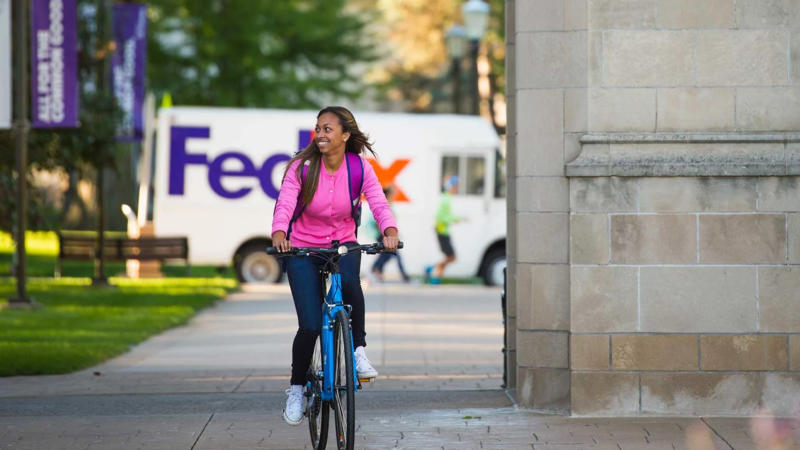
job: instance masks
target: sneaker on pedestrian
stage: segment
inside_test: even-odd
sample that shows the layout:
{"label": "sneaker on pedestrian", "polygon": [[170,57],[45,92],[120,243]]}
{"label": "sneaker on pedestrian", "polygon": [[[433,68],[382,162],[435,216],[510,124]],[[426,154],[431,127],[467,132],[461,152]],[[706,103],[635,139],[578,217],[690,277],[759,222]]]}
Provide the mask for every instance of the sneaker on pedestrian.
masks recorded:
{"label": "sneaker on pedestrian", "polygon": [[431,279],[433,270],[433,266],[426,266],[424,270],[424,283],[429,283]]}
{"label": "sneaker on pedestrian", "polygon": [[291,385],[291,387],[284,392],[288,395],[283,415],[284,420],[290,425],[297,426],[303,421],[304,405],[303,385]]}
{"label": "sneaker on pedestrian", "polygon": [[377,270],[373,270],[371,271],[370,280],[373,282],[377,284],[384,282],[383,277],[383,273]]}
{"label": "sneaker on pedestrian", "polygon": [[355,360],[357,375],[359,379],[367,378],[371,379],[377,377],[378,373],[376,369],[372,366],[369,360],[366,355],[363,345],[355,348]]}

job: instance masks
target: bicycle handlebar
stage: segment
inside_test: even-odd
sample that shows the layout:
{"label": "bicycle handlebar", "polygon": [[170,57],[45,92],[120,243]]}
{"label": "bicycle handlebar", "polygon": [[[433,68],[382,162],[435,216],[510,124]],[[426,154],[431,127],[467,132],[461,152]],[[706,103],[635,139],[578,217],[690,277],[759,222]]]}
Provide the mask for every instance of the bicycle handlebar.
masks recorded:
{"label": "bicycle handlebar", "polygon": [[[359,251],[363,251],[369,254],[374,254],[385,251],[384,245],[378,241],[377,243],[365,244],[360,244],[355,246],[349,247],[343,244],[337,246],[325,248],[305,247],[292,247],[288,252],[278,252],[276,248],[271,246],[267,248],[267,254],[272,255],[298,255],[305,256],[313,253],[324,254],[347,254]],[[403,249],[403,242],[399,242],[397,249]],[[343,247],[347,249],[344,253],[340,250]]]}

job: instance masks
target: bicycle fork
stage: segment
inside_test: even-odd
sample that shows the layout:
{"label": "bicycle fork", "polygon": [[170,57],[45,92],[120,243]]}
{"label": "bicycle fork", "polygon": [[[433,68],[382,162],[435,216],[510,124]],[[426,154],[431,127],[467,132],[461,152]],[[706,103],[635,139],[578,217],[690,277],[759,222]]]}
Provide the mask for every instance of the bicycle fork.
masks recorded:
{"label": "bicycle fork", "polygon": [[[321,396],[322,400],[329,401],[334,399],[335,379],[334,355],[336,351],[334,347],[334,334],[335,318],[339,310],[345,310],[349,321],[349,309],[343,304],[341,296],[341,273],[330,273],[331,285],[323,309],[323,322],[320,337],[320,342],[322,357],[323,381]],[[356,393],[361,389],[360,380],[358,380],[354,354],[352,329],[349,322],[347,328],[350,335],[350,346],[349,351],[353,359],[353,372],[349,375],[353,378]]]}

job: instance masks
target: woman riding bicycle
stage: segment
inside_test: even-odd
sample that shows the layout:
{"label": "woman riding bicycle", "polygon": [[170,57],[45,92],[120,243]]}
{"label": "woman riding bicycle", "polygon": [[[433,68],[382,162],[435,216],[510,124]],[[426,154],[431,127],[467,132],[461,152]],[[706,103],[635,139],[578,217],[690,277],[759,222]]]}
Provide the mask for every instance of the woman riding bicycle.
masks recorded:
{"label": "woman riding bicycle", "polygon": [[[344,107],[333,106],[322,109],[318,114],[314,137],[308,146],[289,161],[282,183],[273,218],[272,231],[273,246],[280,252],[287,252],[293,247],[329,247],[333,241],[356,245],[356,217],[354,205],[363,193],[383,235],[383,244],[387,250],[396,250],[398,245],[398,233],[397,226],[374,170],[360,156],[352,168],[345,153],[361,154],[367,151],[374,153],[366,135],[361,132],[351,112]],[[299,425],[303,418],[303,392],[316,341],[320,333],[321,320],[322,282],[320,271],[324,262],[316,258],[290,256],[285,259],[285,266],[298,318],[298,330],[293,341],[291,383],[283,416],[289,425]],[[360,253],[353,253],[340,258],[343,303],[351,306],[351,317],[356,369],[359,378],[375,378],[377,373],[365,354],[364,299],[360,283]],[[353,181],[352,171],[361,171],[361,189],[356,199],[352,199],[350,185]]]}

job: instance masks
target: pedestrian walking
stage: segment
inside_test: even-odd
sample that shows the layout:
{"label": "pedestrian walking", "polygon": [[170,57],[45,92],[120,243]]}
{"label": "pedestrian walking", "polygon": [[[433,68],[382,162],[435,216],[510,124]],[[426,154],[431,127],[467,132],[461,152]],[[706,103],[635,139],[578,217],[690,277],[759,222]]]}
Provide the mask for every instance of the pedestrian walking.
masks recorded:
{"label": "pedestrian walking", "polygon": [[444,177],[444,181],[442,187],[443,190],[437,210],[435,224],[435,230],[440,249],[445,257],[442,261],[433,266],[426,267],[425,272],[425,281],[431,284],[440,284],[442,278],[446,267],[456,261],[456,253],[451,241],[450,232],[450,226],[463,220],[452,212],[452,195],[458,192],[459,178],[457,174],[451,174]]}
{"label": "pedestrian walking", "polygon": [[[384,267],[390,260],[395,259],[402,278],[404,282],[408,283],[411,280],[405,270],[402,258],[400,254],[396,252],[382,252],[377,257],[371,268],[372,275],[376,281],[380,282],[384,281]],[[394,188],[390,185],[385,187],[383,191],[394,215],[394,210],[392,207],[394,192]],[[368,222],[368,227],[378,240],[381,238],[379,230],[373,218],[370,218],[370,222]]]}

